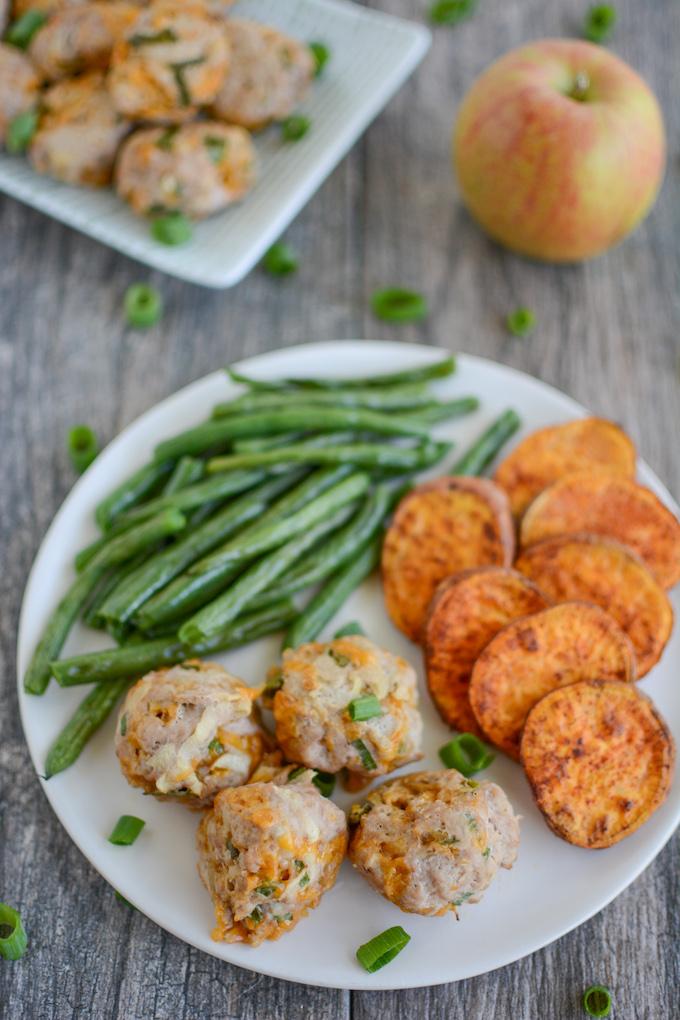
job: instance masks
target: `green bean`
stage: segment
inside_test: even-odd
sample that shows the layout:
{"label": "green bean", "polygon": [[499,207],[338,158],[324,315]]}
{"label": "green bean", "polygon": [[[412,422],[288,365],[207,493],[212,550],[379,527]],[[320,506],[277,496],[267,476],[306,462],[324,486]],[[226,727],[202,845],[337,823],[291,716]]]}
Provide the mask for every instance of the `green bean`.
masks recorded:
{"label": "green bean", "polygon": [[99,609],[111,592],[129,575],[147,560],[146,552],[142,552],[131,561],[118,565],[105,574],[100,583],[91,594],[82,611],[82,621],[86,626],[96,629],[105,629],[106,621],[99,613]]}
{"label": "green bean", "polygon": [[367,544],[337,573],[324,586],[311,600],[300,615],[295,619],[284,637],[283,648],[295,647],[315,639],[326,624],[335,614],[354,591],[374,569],[379,562],[383,535],[379,534]]}
{"label": "green bean", "polygon": [[95,682],[99,684],[128,677],[139,677],[154,669],[172,665],[186,659],[215,653],[252,641],[279,628],[297,614],[293,602],[283,601],[256,612],[245,614],[237,621],[209,640],[190,644],[181,641],[175,636],[137,643],[130,643],[120,647],[91,652],[52,662],[49,666],[61,687],[68,687]]}
{"label": "green bean", "polygon": [[[209,572],[205,569],[206,557],[195,563],[195,575],[191,575],[185,571],[143,605],[135,617],[135,622],[145,631],[186,617],[224,590],[238,568],[229,563]],[[257,521],[247,527],[238,537],[244,540],[269,522],[282,519],[295,513],[352,472],[350,464],[318,469],[266,510]]]}
{"label": "green bean", "polygon": [[[304,395],[304,403],[321,406],[341,406],[362,407],[375,410],[392,410],[422,407],[432,400],[424,383],[409,384],[385,388],[377,387],[363,389],[329,390],[323,389],[307,391]],[[301,394],[295,390],[280,390],[248,393],[231,401],[220,403],[213,408],[213,418],[219,418],[239,413],[258,411],[274,408],[278,409],[289,406],[297,406],[301,400]]]}
{"label": "green bean", "polygon": [[517,413],[509,408],[500,415],[457,462],[449,473],[453,475],[480,475],[496,456],[503,445],[520,427],[521,421]]}
{"label": "green bean", "polygon": [[129,560],[142,550],[156,544],[159,540],[183,530],[186,525],[186,517],[176,509],[165,509],[155,516],[112,538],[94,555],[87,569],[96,568],[108,568]]}
{"label": "green bean", "polygon": [[233,381],[244,384],[253,389],[278,389],[288,387],[299,387],[305,389],[351,389],[374,386],[386,387],[426,381],[451,375],[456,369],[455,357],[447,356],[441,360],[398,372],[353,379],[329,379],[299,378],[285,379],[274,382],[256,380],[228,367],[227,372]]}
{"label": "green bean", "polygon": [[399,417],[355,407],[326,407],[308,406],[299,404],[294,407],[251,414],[236,415],[207,422],[173,437],[159,444],[155,451],[156,458],[161,461],[187,454],[200,454],[214,447],[242,438],[275,434],[299,429],[326,432],[344,428],[361,431],[367,431],[386,436],[428,437],[426,427],[413,423],[400,423]]}
{"label": "green bean", "polygon": [[244,453],[257,452],[274,448],[288,445],[304,438],[305,433],[297,431],[290,431],[292,432],[281,433],[274,436],[253,437],[235,441],[232,445],[233,452],[238,453]]}
{"label": "green bean", "polygon": [[200,460],[186,455],[178,460],[163,490],[163,495],[167,497],[201,480],[204,474],[204,463]]}
{"label": "green bean", "polygon": [[76,761],[89,740],[106,720],[122,695],[132,682],[128,677],[121,677],[113,683],[98,683],[86,696],[51,746],[45,762],[45,778],[48,779],[67,768]]}
{"label": "green bean", "polygon": [[259,608],[279,599],[291,595],[323,580],[343,566],[354,555],[356,550],[375,537],[390,511],[410,487],[408,483],[396,487],[381,482],[368,496],[352,519],[321,545],[313,549],[276,584],[271,585],[249,604],[249,608]]}
{"label": "green bean", "polygon": [[137,505],[153,492],[161,481],[169,475],[173,468],[174,464],[173,460],[165,460],[157,458],[136,472],[99,503],[95,511],[95,518],[100,527],[104,531],[108,530],[116,519],[124,512]]}
{"label": "green bean", "polygon": [[219,474],[249,467],[259,467],[286,463],[331,464],[348,463],[365,468],[391,468],[406,472],[420,471],[440,461],[452,447],[451,443],[427,441],[414,447],[393,446],[385,444],[357,443],[318,448],[302,443],[296,444],[286,448],[247,454],[220,456],[208,461],[208,474]]}
{"label": "green bean", "polygon": [[298,482],[305,473],[303,469],[267,480],[229,504],[197,528],[193,528],[177,542],[146,561],[131,574],[125,577],[121,582],[108,596],[100,608],[100,616],[123,623],[130,620],[141,606],[191,564],[209,552],[249,522],[261,518],[271,500]]}
{"label": "green bean", "polygon": [[179,638],[190,643],[208,639],[226,628],[255,597],[280,576],[320,539],[344,524],[353,511],[350,504],[324,517],[315,524],[272,552],[257,561],[240,575],[233,585],[188,620],[179,630]]}
{"label": "green bean", "polygon": [[169,496],[161,496],[126,514],[120,519],[121,524],[144,519],[170,507],[183,512],[194,509],[207,503],[225,499],[251,489],[266,478],[266,472],[261,471],[252,471],[234,472],[230,480],[223,478],[224,484],[215,484],[216,478],[208,478]]}
{"label": "green bean", "polygon": [[407,411],[402,417],[409,421],[415,421],[424,425],[431,425],[463,416],[473,412],[479,408],[479,401],[477,397],[468,396],[445,402],[432,402],[412,411]]}
{"label": "green bean", "polygon": [[51,674],[50,662],[58,656],[72,626],[78,617],[86,600],[102,576],[104,568],[89,566],[72,584],[52,614],[35,649],[24,678],[24,688],[27,693],[42,696],[48,685]]}

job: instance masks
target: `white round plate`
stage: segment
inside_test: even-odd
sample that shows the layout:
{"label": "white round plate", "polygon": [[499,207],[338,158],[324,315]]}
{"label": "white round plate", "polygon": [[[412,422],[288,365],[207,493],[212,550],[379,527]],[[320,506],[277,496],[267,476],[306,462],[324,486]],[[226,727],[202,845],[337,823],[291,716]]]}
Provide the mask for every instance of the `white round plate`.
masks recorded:
{"label": "white round plate", "polygon": [[[392,989],[456,981],[500,967],[539,949],[586,920],[619,894],[655,857],[680,821],[680,783],[675,783],[666,802],[643,828],[621,843],[605,851],[589,851],[570,846],[552,834],[535,808],[521,768],[500,754],[484,775],[502,785],[523,821],[519,860],[511,871],[500,873],[480,904],[462,907],[459,922],[452,916],[428,918],[404,914],[373,891],[346,861],[336,884],[317,909],[281,939],[256,948],[212,942],[213,906],[196,873],[194,841],[197,816],[178,805],[161,804],[126,785],[113,754],[113,720],[109,720],[72,768],[42,784],[47,797],[72,839],[107,881],[151,919],[181,939],[226,961],[272,976],[324,986],[363,989]],[[42,699],[23,694],[22,674],[48,615],[71,579],[73,554],[94,536],[93,509],[102,496],[148,458],[156,442],[203,419],[211,406],[236,391],[223,372],[215,372],[164,401],[123,431],[74,487],[55,518],[37,556],[25,593],[19,632],[19,691],[23,726],[36,770],[40,775],[48,747],[84,695],[83,689],[61,690],[53,683]],[[466,355],[459,358],[457,374],[436,384],[442,395],[476,394],[482,399],[479,412],[436,430],[463,450],[505,407],[514,406],[523,418],[523,433],[583,415],[583,408],[550,386],[498,364]],[[336,376],[390,372],[441,357],[443,351],[411,344],[351,341],[287,348],[241,363],[242,370],[264,377],[317,375]],[[358,618],[378,643],[402,655],[420,669],[421,653],[388,622],[377,577],[371,579],[357,592],[326,630],[329,635],[343,622]],[[677,629],[661,660],[641,687],[652,696],[677,738],[680,733],[680,640]],[[395,962],[371,976],[354,959],[356,947],[385,928],[401,923],[413,938]],[[279,651],[276,637],[221,657],[231,670],[253,684],[259,683]],[[450,736],[421,685],[426,759],[408,770],[439,767],[436,751]],[[123,812],[140,816],[148,823],[133,848],[114,847],[106,841],[114,823]],[[65,654],[90,650],[100,644],[102,636],[78,627],[69,639]],[[639,476],[677,513],[679,509],[648,467],[640,463]]]}

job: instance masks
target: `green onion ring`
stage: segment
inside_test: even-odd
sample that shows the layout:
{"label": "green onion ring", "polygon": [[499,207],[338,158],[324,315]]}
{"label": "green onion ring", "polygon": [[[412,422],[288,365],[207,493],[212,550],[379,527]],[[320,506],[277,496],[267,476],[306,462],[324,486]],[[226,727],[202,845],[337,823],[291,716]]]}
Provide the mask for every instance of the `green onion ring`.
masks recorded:
{"label": "green onion ring", "polygon": [[0,955],[5,959],[14,961],[20,959],[26,951],[28,940],[22,922],[20,914],[7,904],[0,902]]}
{"label": "green onion ring", "polygon": [[382,715],[382,708],[379,699],[374,695],[366,695],[355,698],[348,704],[347,711],[351,720],[356,722],[368,720]]}
{"label": "green onion ring", "polygon": [[471,733],[462,733],[439,749],[439,756],[446,767],[456,769],[463,775],[468,777],[488,767],[495,758],[495,754],[477,737]]}
{"label": "green onion ring", "polygon": [[596,1018],[604,1018],[610,1015],[612,1002],[609,990],[604,985],[593,985],[586,989],[583,995],[583,1006],[589,1016]]}
{"label": "green onion ring", "polygon": [[124,302],[125,315],[129,325],[136,328],[147,328],[158,322],[162,314],[163,303],[161,295],[157,289],[147,284],[139,283],[130,286],[125,293]]}
{"label": "green onion ring", "polygon": [[365,631],[358,621],[351,621],[341,627],[334,635],[334,639],[350,636],[365,636]]}
{"label": "green onion ring", "polygon": [[427,303],[424,297],[416,292],[401,288],[388,288],[374,293],[371,300],[372,308],[376,317],[389,322],[408,322],[419,321],[425,318],[428,313]]}
{"label": "green onion ring", "polygon": [[128,846],[133,844],[141,832],[146,823],[142,820],[134,816],[122,815],[118,820],[109,838],[109,842],[115,845],[122,846]]}
{"label": "green onion ring", "polygon": [[163,244],[170,246],[177,246],[186,243],[191,239],[193,231],[192,225],[185,215],[178,211],[173,211],[157,216],[152,219],[150,231],[153,238]]}
{"label": "green onion ring", "polygon": [[89,426],[80,423],[69,430],[67,441],[68,450],[73,466],[78,473],[82,474],[95,459],[99,451],[98,441],[94,432]]}
{"label": "green onion ring", "polygon": [[282,122],[281,127],[281,131],[283,140],[289,142],[296,142],[303,138],[308,132],[311,126],[310,119],[302,115],[292,115]]}
{"label": "green onion ring", "polygon": [[394,926],[382,932],[358,948],[356,952],[357,959],[367,972],[373,973],[382,968],[399,954],[410,941],[410,937],[401,926]]}

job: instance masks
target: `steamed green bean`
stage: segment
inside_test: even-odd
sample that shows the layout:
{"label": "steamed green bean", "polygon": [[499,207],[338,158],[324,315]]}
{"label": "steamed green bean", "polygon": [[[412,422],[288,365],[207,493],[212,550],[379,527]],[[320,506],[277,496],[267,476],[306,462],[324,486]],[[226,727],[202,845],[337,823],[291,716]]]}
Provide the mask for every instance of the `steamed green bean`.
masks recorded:
{"label": "steamed green bean", "polygon": [[441,460],[452,447],[452,443],[427,441],[413,447],[392,446],[387,444],[355,443],[329,447],[316,447],[310,444],[300,443],[284,448],[247,454],[238,454],[222,456],[211,459],[208,463],[208,474],[229,473],[247,468],[262,467],[285,463],[330,464],[348,463],[365,468],[390,468],[405,472],[424,470]]}
{"label": "steamed green bean", "polygon": [[520,428],[521,421],[517,413],[509,408],[500,415],[457,462],[449,473],[453,475],[479,475],[491,463],[507,440]]}

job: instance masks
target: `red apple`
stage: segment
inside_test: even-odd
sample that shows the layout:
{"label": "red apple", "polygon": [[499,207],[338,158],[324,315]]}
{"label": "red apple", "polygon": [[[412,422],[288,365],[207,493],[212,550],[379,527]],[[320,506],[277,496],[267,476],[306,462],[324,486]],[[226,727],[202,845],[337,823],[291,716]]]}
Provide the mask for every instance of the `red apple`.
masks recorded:
{"label": "red apple", "polygon": [[503,56],[478,78],[465,97],[458,114],[454,137],[454,162],[465,204],[484,229],[495,239],[521,254],[550,261],[577,261],[597,255],[623,239],[640,222],[652,206],[662,180],[665,161],[665,140],[662,116],[654,94],[637,73],[605,48],[578,40],[547,39],[528,44]]}

